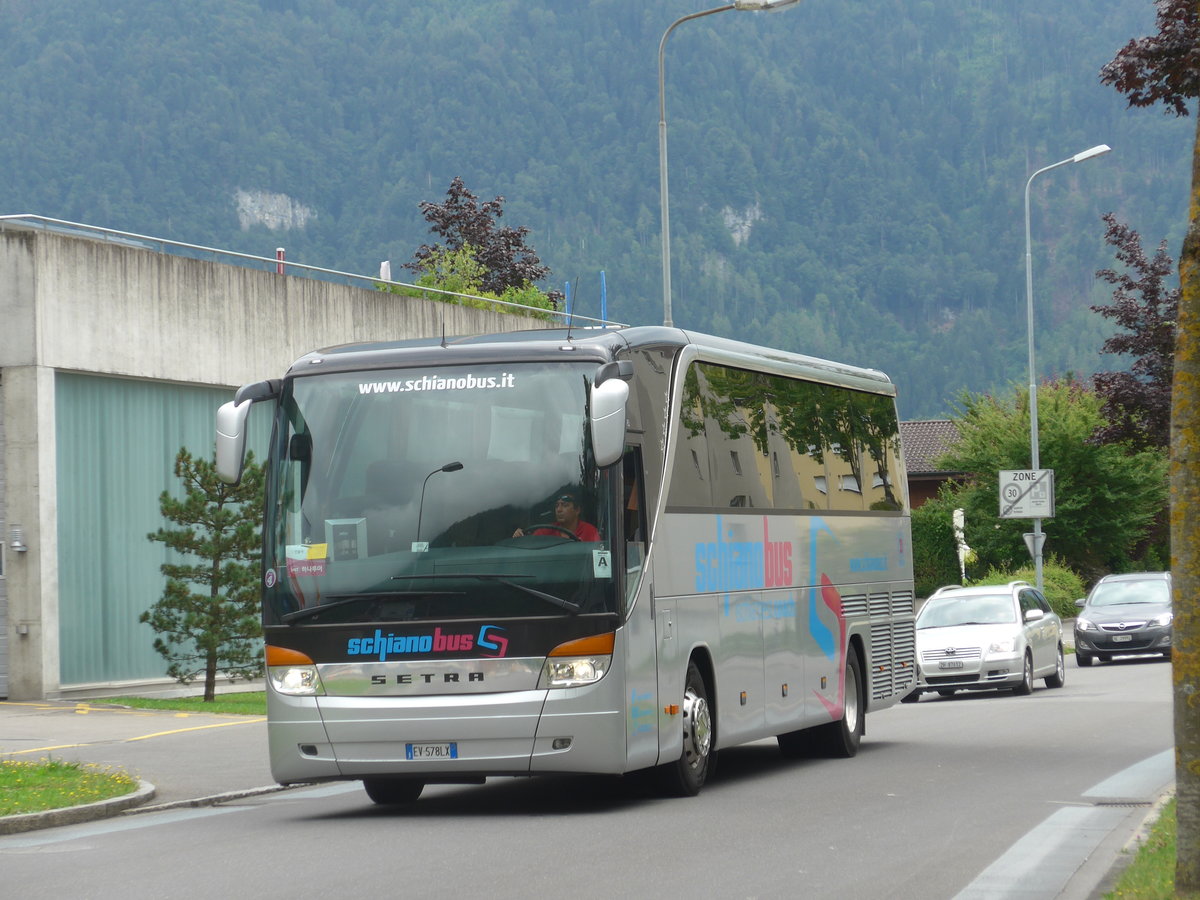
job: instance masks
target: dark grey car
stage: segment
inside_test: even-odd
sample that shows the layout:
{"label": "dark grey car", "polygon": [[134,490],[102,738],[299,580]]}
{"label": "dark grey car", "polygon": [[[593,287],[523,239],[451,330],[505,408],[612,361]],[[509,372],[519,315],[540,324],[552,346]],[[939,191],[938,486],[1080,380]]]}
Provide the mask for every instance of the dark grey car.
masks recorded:
{"label": "dark grey car", "polygon": [[1097,582],[1087,598],[1075,601],[1080,610],[1075,621],[1074,631],[1077,665],[1090,666],[1094,659],[1106,661],[1117,655],[1131,654],[1162,653],[1168,660],[1171,655],[1172,623],[1171,576],[1169,572],[1137,573],[1105,576]]}

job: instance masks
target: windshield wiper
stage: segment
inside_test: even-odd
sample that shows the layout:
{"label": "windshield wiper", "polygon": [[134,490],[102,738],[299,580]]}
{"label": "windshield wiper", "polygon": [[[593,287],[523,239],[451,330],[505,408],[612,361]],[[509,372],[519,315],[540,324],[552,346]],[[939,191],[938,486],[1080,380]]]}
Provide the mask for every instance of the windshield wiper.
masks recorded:
{"label": "windshield wiper", "polygon": [[[384,592],[375,591],[344,595],[326,595],[335,598],[330,602],[325,602],[313,607],[306,608],[283,614],[279,619],[284,624],[291,625],[298,621],[319,615],[334,609],[367,600],[380,599],[391,596],[408,596],[408,591]],[[437,592],[447,594],[460,592]]]}
{"label": "windshield wiper", "polygon": [[426,579],[442,579],[469,578],[488,581],[494,581],[515,589],[573,613],[578,613],[582,609],[581,605],[545,592],[511,581],[512,578],[532,578],[536,576],[529,574],[460,573],[433,573],[420,575],[393,575],[392,580],[409,579],[417,580]]}

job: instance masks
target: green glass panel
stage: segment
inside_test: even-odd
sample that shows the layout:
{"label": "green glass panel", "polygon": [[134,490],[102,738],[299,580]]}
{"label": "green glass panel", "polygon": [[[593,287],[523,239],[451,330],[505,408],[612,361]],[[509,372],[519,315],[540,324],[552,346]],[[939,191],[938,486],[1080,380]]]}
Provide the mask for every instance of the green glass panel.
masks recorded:
{"label": "green glass panel", "polygon": [[[153,648],[155,633],[137,618],[160,598],[166,582],[159,569],[170,553],[162,543],[149,541],[147,535],[168,524],[159,511],[159,496],[164,489],[179,497],[184,492],[173,472],[175,454],[185,445],[193,455],[213,458],[215,412],[233,393],[224,389],[64,373],[56,375],[56,407],[60,678],[63,685],[161,678],[168,664]],[[271,404],[260,404],[251,417],[250,445],[261,460],[269,435]]]}

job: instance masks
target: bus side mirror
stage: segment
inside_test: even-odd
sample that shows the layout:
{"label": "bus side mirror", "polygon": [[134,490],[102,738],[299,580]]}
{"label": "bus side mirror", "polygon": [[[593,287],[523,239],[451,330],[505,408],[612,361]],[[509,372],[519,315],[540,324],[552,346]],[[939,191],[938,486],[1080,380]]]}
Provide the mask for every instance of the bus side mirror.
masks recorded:
{"label": "bus side mirror", "polygon": [[253,402],[279,398],[282,383],[278,378],[244,385],[235,393],[234,400],[223,404],[218,410],[216,417],[216,471],[219,478],[229,484],[236,485],[240,480],[243,471],[246,446],[246,422]]}
{"label": "bus side mirror", "polygon": [[216,416],[216,471],[219,478],[228,484],[235,485],[240,481],[244,464],[246,437],[246,422],[253,402],[250,398],[241,402],[231,401],[224,404],[218,409]]}
{"label": "bus side mirror", "polygon": [[599,468],[613,464],[622,458],[625,444],[626,407],[630,387],[625,381],[613,378],[591,386],[591,429],[594,459]]}

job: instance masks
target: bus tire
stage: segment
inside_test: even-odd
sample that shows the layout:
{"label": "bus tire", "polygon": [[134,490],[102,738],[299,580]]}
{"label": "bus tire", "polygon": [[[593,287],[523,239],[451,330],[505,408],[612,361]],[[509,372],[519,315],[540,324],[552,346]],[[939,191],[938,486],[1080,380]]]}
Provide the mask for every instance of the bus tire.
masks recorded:
{"label": "bus tire", "polygon": [[696,796],[715,768],[716,755],[713,748],[714,742],[712,711],[707,698],[707,688],[697,665],[692,661],[688,666],[681,714],[683,718],[683,748],[678,760],[660,768],[662,785],[666,792],[675,796]]}
{"label": "bus tire", "polygon": [[[819,757],[846,758],[855,756],[866,728],[863,710],[864,685],[861,666],[856,648],[851,646],[847,657],[846,674],[846,700],[842,720],[778,735],[777,740],[781,754],[786,758],[804,758]],[[904,698],[904,702],[914,702],[920,698],[920,692],[914,691]]]}
{"label": "bus tire", "polygon": [[381,805],[401,805],[415,802],[419,797],[425,785],[422,780],[407,778],[369,778],[363,780],[363,786],[369,798],[375,803]]}
{"label": "bus tire", "polygon": [[852,758],[857,754],[865,728],[865,682],[863,677],[862,666],[856,646],[852,644],[848,649],[845,674],[845,699],[843,715],[839,721],[829,723],[813,729],[814,748],[819,755],[832,758]]}

